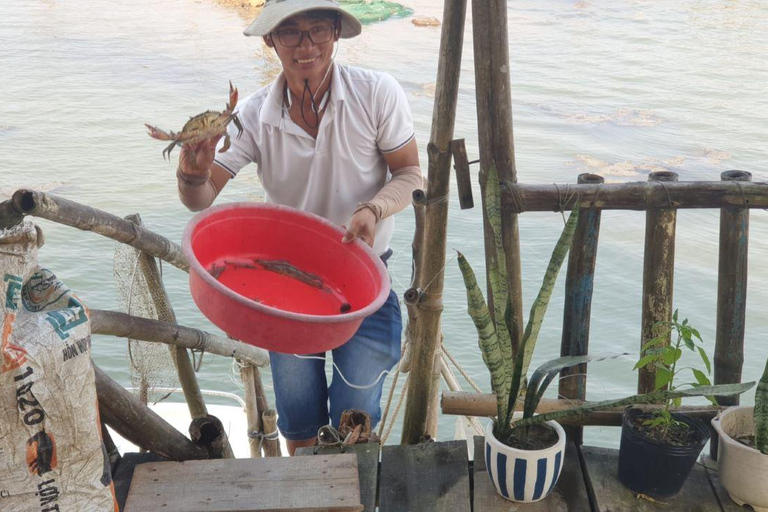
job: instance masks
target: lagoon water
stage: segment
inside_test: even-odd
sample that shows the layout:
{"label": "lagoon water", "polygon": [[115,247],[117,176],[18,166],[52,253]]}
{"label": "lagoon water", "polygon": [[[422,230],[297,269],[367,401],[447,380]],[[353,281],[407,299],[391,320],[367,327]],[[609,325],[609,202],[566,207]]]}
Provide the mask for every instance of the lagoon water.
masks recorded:
{"label": "lagoon water", "polygon": [[[609,182],[644,181],[653,170],[673,170],[684,180],[718,180],[725,169],[752,171],[754,182],[768,178],[768,38],[768,5],[761,1],[529,0],[509,2],[510,65],[518,177],[522,183],[574,183],[579,172],[601,173]],[[224,107],[229,79],[247,96],[269,81],[279,65],[259,40],[240,34],[248,21],[234,10],[203,0],[22,0],[0,4],[0,201],[20,187],[38,188],[122,216],[138,211],[148,227],[178,242],[191,214],[176,199],[175,160],[166,163],[160,154],[165,145],[146,136],[143,122],[177,130],[191,114]],[[590,350],[637,352],[639,345],[644,219],[643,212],[604,212],[592,310]],[[416,26],[407,17],[366,26],[360,38],[341,42],[337,61],[387,71],[401,82],[412,105],[425,173],[440,29]],[[674,305],[700,329],[711,355],[714,345],[717,279],[718,210],[679,212]],[[447,346],[472,377],[488,390],[489,382],[469,316],[454,250],[463,251],[478,272],[483,269],[481,209],[459,210],[455,187],[451,190],[443,326]],[[39,257],[92,308],[117,309],[113,270],[114,241],[40,220],[48,240]],[[758,379],[768,355],[768,257],[768,213],[752,210],[744,379]],[[558,213],[526,213],[520,218],[525,308],[532,302],[563,221]],[[478,157],[470,14],[467,23],[455,138],[465,138],[470,159]],[[606,399],[632,393],[636,385],[633,357],[590,365],[588,399]],[[164,278],[180,323],[216,331],[191,302],[184,273],[164,264]],[[394,288],[402,294],[410,279],[411,212],[399,213],[390,266]],[[93,360],[124,384],[131,382],[125,340],[100,336],[93,343]],[[534,364],[559,354],[564,285],[561,277],[538,344]],[[198,377],[204,389],[239,392],[229,360],[206,355]],[[229,184],[217,203],[261,199],[263,195],[253,168]],[[417,16],[442,17],[442,1],[404,0]],[[586,441],[615,447],[617,430],[590,429]],[[439,439],[453,437],[454,418],[441,417]],[[388,442],[399,441],[399,423]],[[271,395],[269,369],[262,374]],[[752,402],[752,391],[742,400]]]}

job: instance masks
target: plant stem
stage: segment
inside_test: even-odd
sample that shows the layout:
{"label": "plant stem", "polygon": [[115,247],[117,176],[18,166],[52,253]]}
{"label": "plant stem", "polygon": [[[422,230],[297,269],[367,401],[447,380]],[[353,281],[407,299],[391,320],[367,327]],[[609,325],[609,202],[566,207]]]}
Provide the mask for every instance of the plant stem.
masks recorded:
{"label": "plant stem", "polygon": [[[671,376],[668,389],[674,391],[675,389],[674,384],[674,380],[676,375],[676,371],[677,357],[673,361],[671,369]],[[671,418],[669,411],[673,400],[674,399],[668,398],[665,404],[665,414],[667,418]],[[679,349],[682,338],[681,332],[677,329],[678,338],[675,345],[675,355]],[[666,422],[663,432],[663,437],[666,437],[668,430],[673,421]]]}

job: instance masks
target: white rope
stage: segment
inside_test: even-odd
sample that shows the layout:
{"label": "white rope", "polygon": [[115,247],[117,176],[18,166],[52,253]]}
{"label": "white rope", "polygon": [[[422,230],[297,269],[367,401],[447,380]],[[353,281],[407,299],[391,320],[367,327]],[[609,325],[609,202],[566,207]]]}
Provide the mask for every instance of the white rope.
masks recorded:
{"label": "white rope", "polygon": [[479,393],[483,392],[479,386],[476,383],[466,372],[459,364],[457,360],[453,357],[447,349],[444,344],[441,344],[441,349],[443,353],[451,362],[474,390]]}
{"label": "white rope", "polygon": [[[335,362],[331,361],[332,364],[337,371],[339,375],[346,384],[351,388],[364,390],[369,389],[377,385],[380,380],[385,376],[391,372],[388,370],[383,370],[378,376],[371,384],[363,385],[351,384],[343,374],[338,366]],[[302,359],[315,359],[319,360],[326,361],[326,357],[316,356],[305,356],[297,354],[294,354],[295,357]]]}
{"label": "white rope", "polygon": [[380,422],[378,435],[380,439],[387,420],[393,397],[399,377],[402,373],[401,371],[402,359],[405,353],[406,345],[403,345],[401,352],[401,357],[394,371],[394,377],[388,395],[385,408]]}
{"label": "white rope", "polygon": [[390,434],[405,397],[408,387],[410,380],[410,372],[406,378],[401,391],[401,395],[399,399],[394,412],[392,418],[390,425],[386,432],[381,438],[381,444],[383,445],[386,441]]}

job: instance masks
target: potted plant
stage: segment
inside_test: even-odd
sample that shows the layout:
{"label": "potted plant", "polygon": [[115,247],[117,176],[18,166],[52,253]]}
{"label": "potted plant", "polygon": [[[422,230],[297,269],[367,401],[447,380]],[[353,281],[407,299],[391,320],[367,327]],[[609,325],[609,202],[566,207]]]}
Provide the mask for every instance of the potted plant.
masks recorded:
{"label": "potted plant", "polygon": [[768,443],[768,361],[765,370],[757,386],[754,406],[736,406],[728,408],[711,422],[719,437],[718,452],[719,479],[733,501],[742,507],[745,503],[758,512],[768,512]]}
{"label": "potted plant", "polygon": [[[705,423],[699,419],[670,411],[672,405],[679,406],[681,398],[666,398],[662,409],[652,412],[645,412],[635,408],[628,408],[623,415],[619,463],[619,479],[628,489],[656,498],[671,498],[679,492],[710,436],[710,432]],[[680,320],[676,309],[670,322],[659,322],[654,327],[655,337],[645,343],[641,349],[641,356],[634,368],[653,367],[655,371],[654,391],[668,389],[674,391],[685,385],[695,389],[710,385],[711,364],[699,333],[686,319]],[[706,372],[692,366],[683,366],[679,364],[685,349],[697,354],[704,364]],[[693,376],[695,382],[679,383],[683,373],[689,373]],[[708,395],[710,401],[717,406],[712,396]],[[672,344],[667,342],[674,337]]]}
{"label": "potted plant", "polygon": [[[485,439],[485,458],[489,476],[497,492],[503,497],[512,501],[533,502],[545,498],[555,486],[563,465],[565,445],[565,434],[561,426],[553,420],[617,406],[673,400],[688,396],[728,395],[742,393],[755,383],[700,387],[688,389],[659,390],[652,393],[593,403],[579,407],[533,416],[548,386],[563,369],[590,361],[618,356],[614,354],[594,356],[568,356],[552,360],[539,367],[527,383],[525,379],[544,316],[560,269],[570,247],[578,218],[578,208],[573,210],[551,256],[541,287],[532,307],[523,337],[517,350],[513,352],[509,325],[511,314],[503,245],[501,241],[500,202],[496,173],[492,168],[486,187],[486,200],[489,222],[494,236],[495,256],[487,271],[494,312],[492,316],[471,267],[462,254],[457,256],[467,292],[468,310],[478,332],[478,341],[484,361],[490,372],[492,389],[496,396],[497,414],[487,423]],[[515,404],[524,397],[523,411],[520,417],[514,417]]]}

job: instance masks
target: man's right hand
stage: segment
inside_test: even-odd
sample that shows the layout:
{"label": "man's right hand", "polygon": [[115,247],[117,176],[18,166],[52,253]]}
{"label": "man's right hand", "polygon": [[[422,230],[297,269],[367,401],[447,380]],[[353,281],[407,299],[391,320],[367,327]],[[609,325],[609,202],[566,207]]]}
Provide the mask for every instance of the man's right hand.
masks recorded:
{"label": "man's right hand", "polygon": [[185,175],[191,177],[197,177],[206,179],[210,176],[211,168],[214,158],[217,144],[221,137],[221,135],[211,139],[207,139],[194,145],[182,144],[179,160],[179,170]]}

